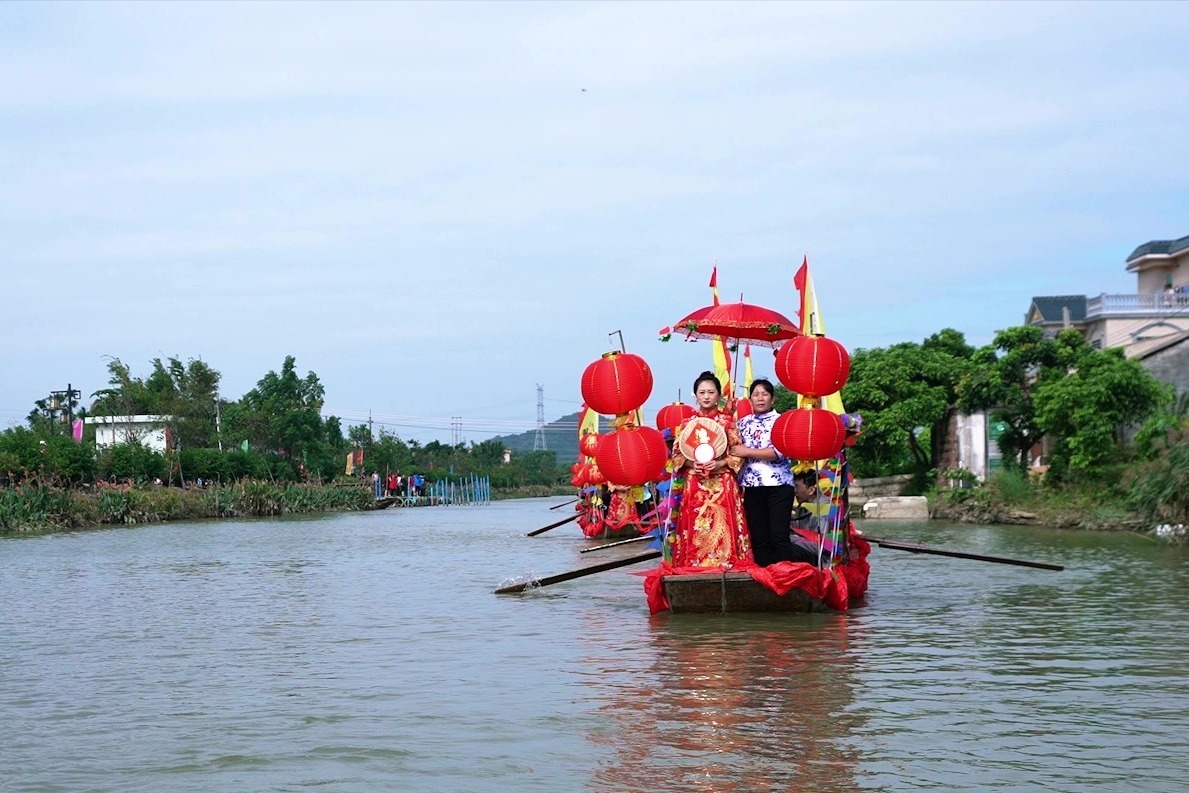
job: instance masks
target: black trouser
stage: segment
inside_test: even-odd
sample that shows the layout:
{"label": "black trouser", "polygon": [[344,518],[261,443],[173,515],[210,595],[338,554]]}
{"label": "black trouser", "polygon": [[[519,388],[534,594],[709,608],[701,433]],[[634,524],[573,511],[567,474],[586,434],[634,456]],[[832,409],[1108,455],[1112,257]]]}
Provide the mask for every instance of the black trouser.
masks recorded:
{"label": "black trouser", "polygon": [[763,567],[779,561],[801,561],[790,540],[790,520],[795,497],[794,488],[790,485],[744,487],[744,505],[755,561]]}

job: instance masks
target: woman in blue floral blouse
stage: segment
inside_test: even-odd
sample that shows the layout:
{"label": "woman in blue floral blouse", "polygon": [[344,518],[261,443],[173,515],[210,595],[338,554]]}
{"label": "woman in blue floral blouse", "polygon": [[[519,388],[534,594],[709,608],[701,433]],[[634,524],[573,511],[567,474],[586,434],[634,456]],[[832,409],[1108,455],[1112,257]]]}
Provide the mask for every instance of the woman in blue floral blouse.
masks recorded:
{"label": "woman in blue floral blouse", "polygon": [[790,461],[773,446],[771,439],[772,426],[779,414],[773,409],[774,387],[768,379],[756,379],[752,384],[749,392],[753,413],[737,422],[741,444],[730,449],[730,454],[743,458],[744,464],[738,476],[739,483],[744,489],[744,507],[756,563],[765,566],[781,561],[810,561],[790,542],[790,523],[795,494]]}

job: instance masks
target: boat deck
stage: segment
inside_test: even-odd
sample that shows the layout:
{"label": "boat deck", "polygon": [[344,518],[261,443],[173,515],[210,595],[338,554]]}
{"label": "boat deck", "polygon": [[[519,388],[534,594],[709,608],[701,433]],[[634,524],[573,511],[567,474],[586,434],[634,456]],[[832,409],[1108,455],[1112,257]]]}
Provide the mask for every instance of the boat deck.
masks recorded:
{"label": "boat deck", "polygon": [[797,612],[830,611],[825,604],[799,589],[794,589],[781,597],[757,582],[748,573],[727,571],[664,576],[662,582],[673,613],[713,613],[786,611]]}

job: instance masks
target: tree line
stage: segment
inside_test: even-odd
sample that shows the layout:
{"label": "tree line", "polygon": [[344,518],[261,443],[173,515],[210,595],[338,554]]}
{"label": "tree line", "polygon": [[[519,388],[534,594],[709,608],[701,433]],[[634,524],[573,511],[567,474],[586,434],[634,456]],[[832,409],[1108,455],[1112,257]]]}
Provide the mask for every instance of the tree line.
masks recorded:
{"label": "tree line", "polygon": [[[1047,338],[1040,328],[1025,326],[1001,330],[987,346],[974,348],[959,331],[947,328],[921,341],[853,351],[850,377],[842,393],[847,410],[863,415],[863,432],[849,452],[854,470],[863,477],[912,472],[921,490],[948,472],[941,470],[942,444],[954,413],[984,411],[1004,428],[999,439],[1004,467],[1025,471],[1038,444],[1047,438],[1049,484],[1093,484],[1128,480],[1151,492],[1153,503],[1184,503],[1189,493],[1188,397],[1177,395],[1119,349],[1095,350],[1073,329]],[[0,433],[0,476],[10,483],[32,475],[76,483],[112,478],[228,481],[246,477],[278,481],[330,481],[343,476],[348,451],[362,450],[365,470],[423,474],[431,481],[448,476],[489,475],[495,488],[564,484],[571,460],[558,461],[552,451],[516,453],[504,464],[502,440],[450,445],[434,441],[424,445],[383,432],[373,435],[366,424],[345,428],[337,417],[323,417],[324,388],[314,372],[299,375],[293,355],[286,357],[279,371],[270,371],[237,401],[219,397],[220,373],[202,360],[152,359],[149,375],[139,378],[119,358],[109,361],[107,386],[94,393],[90,405],[37,403],[25,426]],[[60,419],[66,414],[100,416],[159,415],[167,418],[172,448],[160,455],[135,442],[95,450],[93,443],[74,443]],[[795,405],[795,396],[778,387],[777,408],[784,411]]]}
{"label": "tree line", "polygon": [[[238,401],[219,396],[220,372],[202,360],[152,359],[148,376],[138,377],[125,362],[115,357],[108,362],[108,381],[87,406],[74,397],[67,403],[39,400],[27,418],[27,426],[0,431],[0,480],[10,485],[30,478],[76,485],[101,480],[182,482],[239,480],[245,478],[283,482],[308,481],[327,482],[344,479],[348,452],[363,451],[363,467],[354,473],[420,472],[430,480],[473,474],[490,475],[493,486],[557,485],[568,479],[568,469],[559,466],[552,453],[538,452],[519,455],[504,464],[502,445],[497,441],[451,446],[434,441],[424,445],[381,432],[376,438],[366,424],[345,428],[337,416],[322,417],[325,390],[316,373],[298,374],[295,357],[287,355],[279,371],[269,371]],[[74,442],[67,417],[120,417],[139,415],[160,416],[168,435],[166,452],[153,451],[131,430],[114,445],[96,449],[94,422],[87,422],[83,443]]]}

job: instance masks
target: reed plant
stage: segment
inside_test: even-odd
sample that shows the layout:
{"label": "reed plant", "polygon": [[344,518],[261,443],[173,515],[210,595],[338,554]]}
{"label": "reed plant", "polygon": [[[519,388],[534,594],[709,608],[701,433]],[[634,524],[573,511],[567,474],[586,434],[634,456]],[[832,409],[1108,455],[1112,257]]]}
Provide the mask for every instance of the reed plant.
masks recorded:
{"label": "reed plant", "polygon": [[369,487],[340,487],[303,484],[290,484],[246,480],[198,488],[176,488],[156,486],[119,487],[103,485],[80,489],[60,487],[39,483],[27,483],[0,489],[0,533],[41,532],[104,525],[123,525],[208,518],[260,517],[287,514],[363,510],[371,507],[373,500]]}

